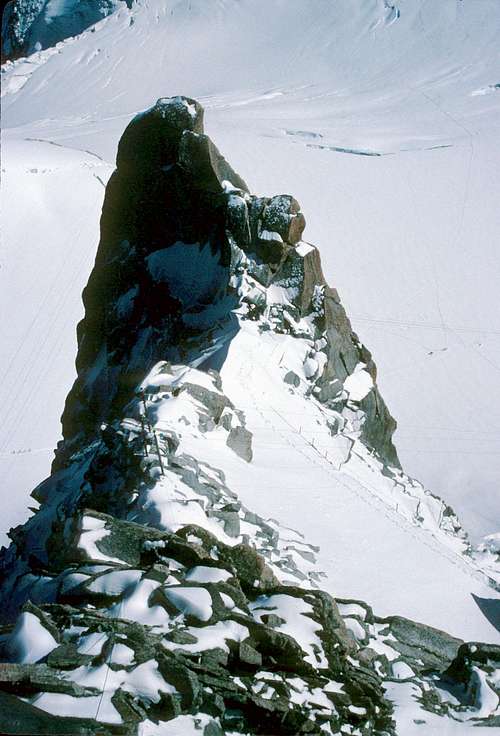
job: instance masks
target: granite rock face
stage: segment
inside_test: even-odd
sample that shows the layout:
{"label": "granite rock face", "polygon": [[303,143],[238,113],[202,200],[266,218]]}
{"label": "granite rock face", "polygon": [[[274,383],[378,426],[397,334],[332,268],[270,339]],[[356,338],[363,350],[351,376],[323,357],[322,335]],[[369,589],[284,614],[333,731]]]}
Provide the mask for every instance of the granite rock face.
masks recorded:
{"label": "granite rock face", "polygon": [[[118,417],[144,375],[160,360],[189,363],[218,339],[218,335],[238,328],[232,311],[243,304],[248,306],[243,318],[262,319],[275,330],[294,334],[294,323],[308,319],[308,336],[322,345],[311,358],[310,387],[327,403],[333,399],[336,411],[351,403],[360,414],[360,428],[364,441],[394,467],[400,465],[391,438],[396,425],[376,387],[376,369],[369,352],[356,337],[335,290],[326,286],[317,249],[300,240],[306,223],[297,201],[290,195],[262,198],[250,195],[244,181],[235,173],[203,130],[203,108],[194,100],[178,97],[161,99],[151,109],[137,116],[127,127],[118,146],[117,167],[107,187],[101,222],[101,238],[94,268],[84,293],[85,316],[78,328],[77,379],[69,395],[62,420],[66,452],[93,435],[101,424]],[[370,383],[369,390],[358,396],[329,390],[332,385],[343,387],[345,379],[361,368]]]}
{"label": "granite rock face", "polygon": [[101,236],[95,266],[83,295],[85,316],[78,328],[77,380],[68,397],[63,418],[63,432],[66,440],[80,442],[92,435],[101,424],[118,415],[146,373],[161,359],[187,363],[209,344],[219,326],[232,320],[230,313],[237,300],[229,286],[231,250],[226,231],[226,198],[221,181],[237,178],[212,143],[203,134],[203,110],[196,101],[180,97],[158,101],[154,107],[134,119],[125,130],[118,147],[117,168],[108,185],[101,220]]}

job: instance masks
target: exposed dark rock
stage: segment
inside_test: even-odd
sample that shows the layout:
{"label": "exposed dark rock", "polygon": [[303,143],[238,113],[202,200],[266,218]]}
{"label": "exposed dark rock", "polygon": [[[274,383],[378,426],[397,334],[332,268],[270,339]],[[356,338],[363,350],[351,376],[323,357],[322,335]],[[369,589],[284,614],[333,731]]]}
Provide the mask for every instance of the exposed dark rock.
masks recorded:
{"label": "exposed dark rock", "polygon": [[455,657],[443,676],[454,682],[458,682],[466,686],[470,684],[472,679],[474,666],[484,668],[491,672],[498,671],[500,667],[500,646],[478,642],[470,642],[461,644]]}
{"label": "exposed dark rock", "polygon": [[100,692],[94,688],[84,688],[68,680],[62,679],[58,676],[58,671],[44,664],[26,664],[0,663],[0,691],[9,692],[19,695],[27,695],[37,693],[42,691],[46,692],[63,693],[79,697],[86,695],[94,695]]}
{"label": "exposed dark rock", "polygon": [[240,544],[233,547],[226,548],[222,551],[221,560],[232,563],[236,572],[239,581],[244,591],[251,591],[255,593],[259,591],[266,591],[276,586],[278,582],[272,571],[266,564],[263,558],[252,548],[244,544]]}
{"label": "exposed dark rock", "polygon": [[[197,354],[213,341],[212,330],[231,323],[231,311],[239,297],[229,282],[243,252],[247,257],[245,268],[264,288],[273,285],[289,291],[290,314],[279,304],[267,304],[279,332],[290,329],[289,320],[314,314],[318,336],[325,335],[327,363],[322,374],[315,377],[321,402],[340,395],[342,383],[361,361],[375,380],[377,374],[371,357],[355,335],[335,290],[326,286],[317,249],[300,241],[305,224],[298,202],[288,194],[263,199],[249,195],[245,182],[235,173],[203,131],[203,111],[198,102],[188,98],[161,98],[151,109],[135,117],[124,132],[118,148],[117,168],[108,184],[101,223],[101,239],[94,269],[84,293],[85,316],[78,328],[77,379],[67,401],[62,423],[66,442],[59,450],[54,468],[63,464],[76,443],[95,433],[100,425],[117,417],[148,370],[160,360],[187,361],[195,337]],[[360,404],[365,416],[362,426],[363,440],[388,463],[399,466],[391,438],[395,425],[375,385]],[[248,305],[248,317],[257,320],[266,308],[266,294],[255,288],[241,297]],[[200,420],[204,431],[210,431],[212,424],[204,418]],[[213,418],[217,423],[222,412],[218,408]]]}
{"label": "exposed dark rock", "polygon": [[297,374],[292,371],[288,371],[284,378],[285,383],[289,384],[297,388],[300,384],[300,378]]}
{"label": "exposed dark rock", "polygon": [[211,417],[217,423],[220,419],[223,412],[226,407],[232,407],[231,402],[221,393],[207,389],[205,387],[188,383],[184,383],[182,387],[179,391],[186,391],[204,406],[208,411]]}
{"label": "exposed dark rock", "polygon": [[26,734],[34,734],[41,736],[87,736],[94,734],[98,736],[131,736],[129,725],[117,725],[103,724],[91,719],[65,717],[52,715],[8,693],[0,692],[0,732],[12,736],[26,736]]}
{"label": "exposed dark rock", "polygon": [[[97,541],[96,545],[101,552],[114,559],[122,560],[124,565],[140,566],[144,551],[145,542],[170,542],[169,534],[131,522],[120,520],[108,515],[91,511],[86,511],[81,515],[80,526],[86,516],[104,522],[103,527],[107,533],[102,539]],[[86,556],[81,550],[75,550],[75,558],[80,561],[85,560]]]}
{"label": "exposed dark rock", "polygon": [[[65,452],[59,451],[58,464],[63,463],[69,449],[96,431],[99,426],[117,416],[148,369],[161,359],[178,362],[191,337],[198,335],[197,350],[209,337],[210,330],[217,321],[231,320],[230,311],[234,303],[229,287],[230,247],[225,230],[227,203],[220,180],[236,176],[210,141],[203,136],[203,110],[195,100],[179,97],[159,100],[156,105],[133,120],[123,135],[118,148],[117,167],[107,187],[101,222],[101,238],[94,269],[84,292],[85,316],[78,328],[77,380],[67,399],[63,420],[63,428],[66,441]],[[102,351],[104,344],[113,346]]]}
{"label": "exposed dark rock", "polygon": [[79,653],[76,646],[71,643],[66,643],[51,651],[47,657],[47,665],[56,670],[74,669],[80,666],[89,664],[92,659],[92,656]]}
{"label": "exposed dark rock", "polygon": [[281,618],[281,617],[271,613],[269,614],[264,614],[261,618],[264,623],[268,626],[272,628],[276,628],[280,626],[285,623],[285,619]]}
{"label": "exposed dark rock", "polygon": [[227,445],[240,457],[245,461],[250,462],[253,456],[252,447],[252,433],[244,427],[235,427],[230,430],[227,440]]}
{"label": "exposed dark rock", "polygon": [[158,655],[158,663],[159,669],[166,681],[174,686],[181,695],[180,702],[182,709],[187,710],[197,705],[201,692],[201,688],[198,678],[194,672],[173,657],[174,656]]}
{"label": "exposed dark rock", "polygon": [[318,396],[319,401],[326,403],[337,397],[342,393],[343,387],[342,383],[337,379],[333,379],[330,383],[322,385]]}
{"label": "exposed dark rock", "polygon": [[227,535],[231,537],[238,537],[240,533],[240,518],[237,512],[231,511],[218,510],[211,513],[212,515],[223,522],[224,530]]}
{"label": "exposed dark rock", "polygon": [[392,643],[393,648],[400,652],[405,660],[406,658],[411,666],[418,671],[442,671],[454,660],[463,642],[447,633],[426,625],[421,624],[399,616],[393,616],[375,620],[387,624],[390,632],[395,639]]}
{"label": "exposed dark rock", "polygon": [[251,640],[247,641],[240,642],[238,651],[239,659],[244,666],[249,666],[250,668],[257,669],[262,665],[262,655],[250,644]]}
{"label": "exposed dark rock", "polygon": [[187,130],[182,136],[179,149],[179,163],[203,189],[217,193],[223,192],[223,184],[226,182],[241,191],[248,191],[247,185],[241,178],[229,165],[208,136],[202,134],[198,131]]}

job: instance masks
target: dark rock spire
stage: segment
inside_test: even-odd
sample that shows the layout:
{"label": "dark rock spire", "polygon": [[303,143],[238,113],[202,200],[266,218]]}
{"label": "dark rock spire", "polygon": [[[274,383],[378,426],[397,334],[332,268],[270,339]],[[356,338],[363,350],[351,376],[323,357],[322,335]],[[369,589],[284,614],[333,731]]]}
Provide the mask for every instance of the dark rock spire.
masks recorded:
{"label": "dark rock spire", "polygon": [[[230,282],[244,253],[248,271],[263,290],[273,285],[290,291],[290,308],[298,318],[314,315],[314,336],[324,341],[323,352],[328,356],[324,370],[313,378],[323,402],[339,396],[343,381],[362,363],[375,381],[377,371],[369,353],[354,333],[336,291],[326,286],[317,249],[306,244],[300,249],[305,220],[298,203],[290,194],[263,199],[249,194],[247,184],[235,173],[203,130],[203,109],[199,103],[186,97],[161,98],[152,108],[136,116],[127,127],[118,146],[117,167],[107,186],[101,221],[101,237],[94,268],[83,294],[86,315],[78,327],[77,379],[68,397],[62,420],[65,445],[57,462],[61,464],[76,445],[94,434],[102,423],[116,418],[146,373],[159,360],[188,363],[203,354],[221,333],[230,334],[238,328],[231,310],[249,299]],[[363,437],[391,465],[399,465],[391,437],[396,426],[375,386],[359,403],[364,414]],[[275,314],[284,310],[267,299],[269,310]]]}

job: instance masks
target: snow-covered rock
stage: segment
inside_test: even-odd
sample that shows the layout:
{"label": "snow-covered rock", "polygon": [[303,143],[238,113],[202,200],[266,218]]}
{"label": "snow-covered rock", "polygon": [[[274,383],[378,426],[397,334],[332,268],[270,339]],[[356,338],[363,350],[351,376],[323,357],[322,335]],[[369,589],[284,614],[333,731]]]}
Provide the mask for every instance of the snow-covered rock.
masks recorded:
{"label": "snow-covered rock", "polygon": [[[464,645],[461,639],[399,616],[377,616],[366,602],[350,599],[336,600],[321,588],[323,577],[317,563],[318,547],[293,530],[248,508],[231,487],[237,470],[237,483],[255,488],[253,423],[256,415],[304,456],[309,465],[327,466],[341,484],[353,489],[403,534],[446,561],[446,569],[477,576],[487,591],[488,577],[470,556],[466,539],[451,509],[401,472],[391,438],[394,424],[377,389],[374,361],[353,332],[337,293],[325,284],[317,249],[300,244],[304,221],[294,197],[255,198],[202,131],[202,106],[190,98],[163,98],[129,124],[118,149],[117,168],[107,188],[96,263],[84,295],[85,315],[78,329],[77,379],[66,404],[63,420],[64,438],[57,450],[52,475],[33,492],[41,507],[27,522],[11,531],[12,546],[1,551],[3,618],[0,688],[4,732],[11,718],[49,734],[55,723],[73,732],[96,729],[147,734],[186,727],[212,734],[265,732],[279,734],[394,734],[392,714],[402,688],[415,688],[419,714],[494,725],[498,702],[497,649],[494,645]],[[270,464],[285,457],[270,445]],[[278,232],[281,240],[262,238],[262,232]],[[376,492],[365,493],[367,476]],[[279,401],[290,402],[283,417]],[[306,479],[303,493],[315,492]]]}

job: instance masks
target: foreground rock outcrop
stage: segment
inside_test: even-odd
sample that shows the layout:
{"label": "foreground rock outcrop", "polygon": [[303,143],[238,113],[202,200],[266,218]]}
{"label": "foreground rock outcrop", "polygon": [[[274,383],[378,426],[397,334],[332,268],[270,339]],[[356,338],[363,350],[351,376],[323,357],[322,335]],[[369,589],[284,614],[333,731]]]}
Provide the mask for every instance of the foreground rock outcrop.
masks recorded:
{"label": "foreground rock outcrop", "polygon": [[195,452],[212,442],[212,456],[252,463],[252,434],[243,410],[225,393],[219,370],[237,330],[250,323],[257,335],[284,335],[294,357],[282,376],[288,392],[300,391],[320,408],[339,468],[347,462],[354,444],[364,447],[378,471],[400,485],[413,523],[427,523],[458,544],[464,544],[453,512],[401,473],[391,437],[395,425],[377,389],[375,365],[356,337],[335,291],[324,283],[318,251],[301,239],[306,221],[296,200],[287,194],[265,199],[253,196],[203,131],[203,109],[194,99],[165,98],[130,123],[119,144],[116,171],[107,187],[96,263],[84,294],[85,316],[78,328],[77,379],[69,395],[63,417],[64,438],[57,449],[52,475],[31,494],[41,507],[25,524],[11,531],[12,545],[0,555],[3,628],[0,637],[0,730],[5,733],[148,734],[393,734],[395,727],[389,688],[404,681],[424,713],[494,725],[498,698],[499,647],[464,643],[444,633],[397,616],[381,619],[362,600],[335,600],[321,589],[322,574],[316,567],[316,548],[294,531],[248,510],[230,488],[222,469]]}

